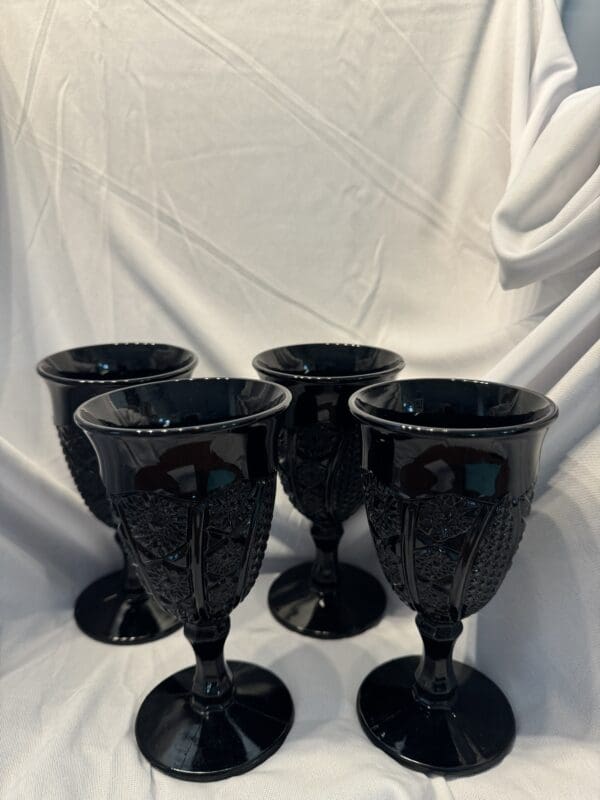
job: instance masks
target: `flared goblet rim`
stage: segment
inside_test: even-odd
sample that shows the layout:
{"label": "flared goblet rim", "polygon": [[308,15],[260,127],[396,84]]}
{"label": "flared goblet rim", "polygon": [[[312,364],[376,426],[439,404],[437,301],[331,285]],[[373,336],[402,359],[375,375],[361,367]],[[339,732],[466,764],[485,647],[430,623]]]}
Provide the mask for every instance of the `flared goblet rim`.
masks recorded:
{"label": "flared goblet rim", "polygon": [[[112,388],[117,388],[159,382],[177,377],[195,368],[198,361],[197,355],[187,348],[161,342],[107,342],[81,345],[55,352],[44,357],[36,364],[36,371],[41,377],[50,382],[70,386],[91,386],[106,387],[106,393]],[[82,350],[94,348],[100,350],[104,349],[115,352],[119,349],[131,347],[160,348],[168,348],[185,359],[184,363],[177,367],[160,372],[155,371],[147,376],[139,375],[134,377],[106,378],[97,377],[91,378],[76,378],[67,376],[51,365],[51,360]]]}
{"label": "flared goblet rim", "polygon": [[[492,381],[460,378],[421,377],[417,378],[392,380],[361,388],[354,392],[348,400],[349,408],[353,416],[363,424],[390,432],[403,433],[427,437],[467,438],[500,437],[520,434],[547,427],[558,417],[558,406],[548,397],[541,393],[522,386]],[[472,427],[425,426],[391,420],[369,412],[359,406],[359,403],[368,392],[383,391],[386,387],[397,384],[422,383],[427,382],[448,383],[470,385],[484,385],[523,392],[540,401],[547,406],[544,414],[537,419],[526,422],[503,425]]]}
{"label": "flared goblet rim", "polygon": [[[381,347],[356,343],[332,342],[304,342],[298,343],[281,345],[263,350],[252,359],[252,365],[255,370],[270,377],[297,381],[306,384],[326,384],[349,383],[374,379],[391,375],[403,369],[406,365],[403,357],[394,351]],[[365,348],[388,356],[390,361],[385,367],[366,371],[354,371],[348,374],[337,375],[319,375],[298,373],[289,370],[272,367],[265,363],[264,358],[276,350],[302,348]]]}
{"label": "flared goblet rim", "polygon": [[89,399],[80,405],[74,413],[74,420],[79,427],[86,431],[119,436],[127,435],[139,437],[150,436],[168,436],[225,431],[247,426],[280,413],[288,407],[292,399],[291,391],[275,382],[233,377],[197,377],[163,381],[146,382],[138,388],[146,392],[159,384],[166,389],[169,385],[187,383],[201,384],[235,382],[246,385],[254,384],[261,389],[269,385],[281,393],[280,399],[272,406],[256,412],[225,420],[191,425],[155,428],[150,427],[122,426],[110,424],[99,419],[94,412],[94,405],[106,400],[110,395],[115,395],[124,390],[120,388]]}

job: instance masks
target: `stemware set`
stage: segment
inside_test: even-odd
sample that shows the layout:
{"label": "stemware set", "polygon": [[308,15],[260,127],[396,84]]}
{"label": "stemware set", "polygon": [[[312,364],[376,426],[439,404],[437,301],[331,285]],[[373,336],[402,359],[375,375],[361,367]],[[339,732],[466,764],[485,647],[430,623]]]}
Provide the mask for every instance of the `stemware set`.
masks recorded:
{"label": "stemware set", "polygon": [[123,571],[95,581],[76,601],[75,618],[82,631],[95,639],[116,644],[142,643],[166,636],[181,625],[195,655],[195,666],[168,677],[149,693],[138,712],[135,729],[139,749],[153,766],[175,777],[199,781],[225,778],[252,769],[278,750],[293,724],[293,700],[280,678],[261,666],[223,658],[230,613],[252,588],[261,567],[273,515],[277,471],[290,502],[311,522],[316,558],[282,573],[269,590],[269,606],[276,620],[300,634],[327,639],[355,635],[377,624],[385,609],[385,592],[368,572],[338,561],[337,552],[345,521],[365,502],[372,537],[384,575],[399,598],[416,611],[424,655],[399,658],[378,667],[365,678],[358,692],[357,712],[364,731],[374,744],[407,767],[433,773],[470,774],[492,766],[510,750],[515,734],[514,714],[503,692],[480,671],[451,659],[463,618],[480,610],[497,592],[520,541],[531,504],[544,435],[559,411],[550,399],[527,389],[480,381],[436,379],[392,380],[405,364],[393,351],[357,345],[311,344],[276,348],[257,355],[252,363],[262,380],[190,378],[197,361],[190,351],[166,345],[122,344],[78,348],[49,356],[37,365],[51,392],[55,422],[68,465],[84,501],[99,519],[114,528],[126,562]]}

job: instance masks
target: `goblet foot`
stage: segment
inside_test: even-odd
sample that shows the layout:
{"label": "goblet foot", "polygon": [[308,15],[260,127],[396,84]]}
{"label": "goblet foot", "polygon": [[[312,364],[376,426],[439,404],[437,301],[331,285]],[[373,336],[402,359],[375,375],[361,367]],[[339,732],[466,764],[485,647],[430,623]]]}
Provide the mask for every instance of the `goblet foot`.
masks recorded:
{"label": "goblet foot", "polygon": [[304,635],[326,639],[334,639],[348,637],[361,633],[377,624],[385,612],[386,600],[385,593],[379,582],[371,575],[363,570],[348,564],[339,564],[338,581],[332,589],[319,587],[312,579],[312,563],[304,563],[290,569],[281,574],[271,586],[268,599],[270,610],[277,620],[287,628]]}
{"label": "goblet foot", "polygon": [[378,667],[367,676],[360,687],[357,699],[358,716],[364,731],[374,744],[405,766],[419,771],[446,774],[473,774],[489,768],[501,760],[511,748],[515,735],[515,719],[509,702],[500,689],[482,673],[460,662],[453,662],[458,685],[455,695],[445,708],[427,706],[415,697],[413,690],[419,658],[415,656],[392,660]]}
{"label": "goblet foot", "polygon": [[153,598],[142,591],[128,593],[125,588],[123,571],[117,571],[101,578],[88,586],[77,598],[74,611],[75,619],[80,630],[91,638],[108,644],[129,645],[150,642],[161,638],[179,629],[181,625],[177,620],[161,608]]}
{"label": "goblet foot", "polygon": [[154,767],[174,777],[192,781],[214,781],[241,774],[252,769],[270,757],[283,743],[292,725],[294,712],[291,696],[282,681],[269,671],[256,665],[237,661],[228,661],[234,684],[232,696],[221,705],[208,706],[206,711],[194,711],[189,703],[195,668],[190,667],[171,676],[155,687],[145,699],[138,713],[135,728],[138,745],[146,758]]}

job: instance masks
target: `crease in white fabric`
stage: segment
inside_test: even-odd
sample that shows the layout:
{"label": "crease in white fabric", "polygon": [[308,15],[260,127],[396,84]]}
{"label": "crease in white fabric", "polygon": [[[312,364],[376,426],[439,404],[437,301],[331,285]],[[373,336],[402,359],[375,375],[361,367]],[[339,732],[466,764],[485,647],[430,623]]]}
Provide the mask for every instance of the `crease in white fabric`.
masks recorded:
{"label": "crease in white fabric", "polygon": [[[110,245],[115,254],[125,253],[124,266],[144,293],[151,295],[162,310],[183,333],[187,341],[194,342],[194,347],[200,350],[203,362],[210,364],[216,375],[225,375],[235,371],[233,362],[228,364],[219,346],[220,332],[219,327],[213,324],[208,326],[203,324],[203,320],[210,317],[211,309],[190,292],[185,280],[180,282],[175,280],[178,272],[176,265],[149,276],[143,268],[145,255],[144,242],[138,238],[122,213],[115,208],[111,216]],[[196,280],[202,281],[201,274]]]}
{"label": "crease in white fabric", "polygon": [[[493,215],[491,227],[492,240],[501,265],[500,278],[504,288],[518,288],[551,275],[575,268],[586,258],[600,266],[600,143],[595,133],[600,115],[600,86],[571,95],[562,105],[572,109],[571,115],[560,107],[545,130],[538,138],[527,160],[523,162],[518,180],[511,183]],[[561,189],[561,171],[569,167],[579,154],[579,173],[577,183],[568,189]],[[559,141],[564,152],[556,154],[556,146]],[[578,127],[572,126],[573,115],[577,115]]]}
{"label": "crease in white fabric", "polygon": [[[516,23],[520,39],[515,50],[515,86],[512,97],[511,152],[511,167],[508,178],[508,186],[512,182],[539,136],[562,101],[575,92],[576,84],[577,66],[566,39],[557,7],[552,0],[542,0],[538,4],[540,9],[541,23],[539,31],[535,37],[535,50],[532,57],[529,45],[525,47],[525,39],[530,43],[532,35],[532,16],[525,14],[516,15]],[[523,6],[527,6],[527,0],[523,0]]]}
{"label": "crease in white fabric", "polygon": [[48,0],[40,24],[32,52],[27,72],[21,115],[15,133],[15,143],[17,143],[20,137],[28,118],[40,66],[43,56],[48,35],[58,0]]}
{"label": "crease in white fabric", "polygon": [[[407,175],[394,167],[325,117],[288,87],[284,85],[253,58],[211,29],[172,0],[162,0],[160,8],[148,0],[142,1],[183,33],[224,61],[236,72],[253,83],[281,108],[293,116],[301,126],[324,142],[337,157],[341,157],[377,187],[389,199],[422,217],[445,233],[450,238],[459,230],[464,240],[470,243],[474,250],[487,257],[488,252],[483,245],[472,237],[468,227],[450,215],[440,203]],[[210,44],[165,11],[166,6],[172,11],[182,13],[187,21],[210,37]],[[376,175],[366,164],[359,159],[354,151],[358,151],[376,166],[383,169],[393,177],[392,185]],[[430,208],[417,205],[412,198],[399,195],[394,189],[393,182],[404,185]]]}
{"label": "crease in white fabric", "polygon": [[[503,289],[520,288],[585,265],[590,269],[600,266],[600,230],[598,202],[600,191],[600,146],[592,146],[597,134],[594,107],[600,108],[600,86],[575,93],[576,65],[566,41],[556,6],[551,2],[544,2],[538,45],[530,74],[523,80],[527,65],[518,55],[515,69],[522,77],[521,90],[513,93],[513,118],[519,122],[512,129],[513,143],[510,172],[505,193],[498,204],[491,220],[491,240],[499,262],[499,278]],[[561,176],[561,169],[575,161],[574,152],[578,154],[578,187],[565,186]],[[536,226],[528,225],[524,221],[532,218],[532,208],[536,209]],[[577,150],[571,149],[579,136],[582,145]]]}
{"label": "crease in white fabric", "polygon": [[368,273],[371,278],[371,284],[366,293],[362,301],[358,316],[354,325],[355,328],[359,328],[370,313],[375,299],[381,287],[382,271],[382,264],[381,253],[384,241],[383,234],[377,241],[371,267]]}
{"label": "crease in white fabric", "polygon": [[[266,281],[238,262],[219,247],[202,236],[186,223],[185,231],[188,238],[222,264],[246,279],[264,292],[293,306],[304,313],[342,332],[355,337],[355,331],[338,321],[332,319],[318,311],[312,306],[290,295]],[[175,220],[166,210],[139,197],[105,173],[100,173],[71,154],[61,151],[60,156],[71,163],[72,168],[82,176],[94,181],[100,180],[106,183],[107,189],[124,201],[128,202],[177,232],[181,232],[179,220]],[[55,156],[57,150],[53,146],[36,138],[35,142],[38,147],[44,147],[50,156]]]}
{"label": "crease in white fabric", "polygon": [[[432,72],[428,67],[426,62],[422,55],[406,33],[399,27],[375,0],[367,0],[376,10],[414,56],[416,61],[419,65],[438,94],[445,99],[452,108],[458,118],[464,123],[493,139],[495,138],[492,133],[483,126],[468,117],[451,95],[446,92],[437,80]],[[506,141],[509,141],[507,133],[501,126],[496,123],[495,126],[497,130]],[[492,4],[488,4],[488,13],[492,12],[493,8]]]}
{"label": "crease in white fabric", "polygon": [[49,203],[51,195],[50,187],[49,186],[41,207],[34,221],[32,231],[26,246],[26,251],[29,251],[32,247],[36,239],[37,233],[40,228],[41,223],[43,219]]}
{"label": "crease in white fabric", "polygon": [[597,340],[563,376],[549,392],[560,408],[560,424],[555,424],[549,431],[544,449],[538,482],[542,487],[552,479],[553,473],[570,454],[575,451],[582,440],[595,435],[598,440],[600,431],[600,404],[598,398],[600,391],[600,340]]}
{"label": "crease in white fabric", "polygon": [[566,373],[580,353],[570,354],[571,341],[577,338],[578,333],[595,324],[599,326],[600,334],[600,268],[591,275],[565,300],[547,317],[542,321],[486,375],[488,380],[519,384],[544,391],[548,391],[552,387],[545,385],[543,376],[548,364],[559,358],[562,353],[561,372]]}

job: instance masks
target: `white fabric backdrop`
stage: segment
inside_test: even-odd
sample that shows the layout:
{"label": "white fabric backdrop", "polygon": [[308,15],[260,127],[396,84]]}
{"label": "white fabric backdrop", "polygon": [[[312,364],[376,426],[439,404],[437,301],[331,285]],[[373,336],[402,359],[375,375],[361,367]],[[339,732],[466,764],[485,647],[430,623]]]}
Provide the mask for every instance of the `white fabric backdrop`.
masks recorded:
{"label": "white fabric backdrop", "polygon": [[[575,68],[553,0],[341,0],[294,2],[3,0],[0,18],[0,371],[0,532],[1,538],[0,797],[10,800],[81,798],[205,798],[224,800],[343,800],[589,798],[600,796],[599,436],[598,432],[600,256],[599,87],[575,92]],[[64,347],[110,340],[161,340],[187,345],[200,354],[198,375],[251,374],[250,357],[264,347],[298,341],[357,341],[397,348],[407,359],[406,375],[489,376],[550,392],[562,413],[547,440],[537,498],[522,547],[499,595],[467,626],[459,651],[503,686],[515,708],[520,731],[512,754],[498,767],[477,777],[447,781],[411,773],[368,744],[353,711],[358,684],[375,664],[419,648],[412,614],[391,596],[388,615],[377,628],[349,641],[318,642],[293,635],[274,623],[265,605],[272,576],[311,551],[306,524],[279,492],[270,548],[256,589],[234,614],[227,655],[259,662],[280,674],[293,692],[298,719],[282,750],[254,772],[223,783],[199,786],[175,781],[150,769],[135,747],[132,722],[142,697],[165,676],[191,663],[191,651],[181,635],[138,648],[110,648],[82,637],[72,618],[73,600],[84,585],[118,563],[110,532],[86,512],[61,461],[46,390],[32,370],[39,357]],[[342,554],[379,572],[362,513],[349,523]]]}

